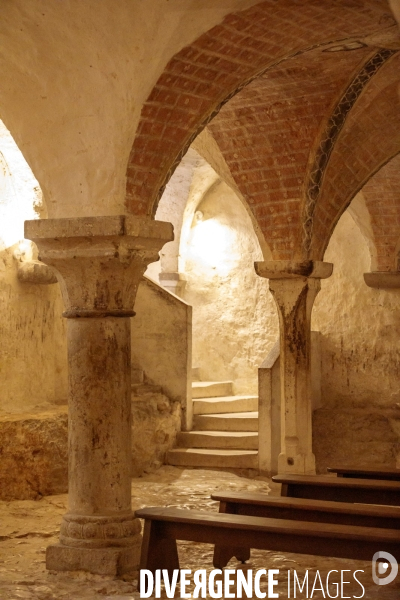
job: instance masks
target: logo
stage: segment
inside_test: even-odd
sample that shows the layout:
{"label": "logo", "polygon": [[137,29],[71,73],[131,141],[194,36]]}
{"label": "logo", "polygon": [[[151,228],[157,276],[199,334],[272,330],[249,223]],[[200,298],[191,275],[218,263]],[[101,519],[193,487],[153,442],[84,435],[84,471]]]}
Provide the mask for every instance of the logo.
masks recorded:
{"label": "logo", "polygon": [[[383,551],[379,551],[374,554],[372,561],[372,577],[375,584],[380,586],[387,585],[393,581],[397,577],[398,571],[398,564],[394,556],[387,552]],[[388,573],[385,577],[379,577],[387,573]],[[376,561],[381,560],[381,563]]]}

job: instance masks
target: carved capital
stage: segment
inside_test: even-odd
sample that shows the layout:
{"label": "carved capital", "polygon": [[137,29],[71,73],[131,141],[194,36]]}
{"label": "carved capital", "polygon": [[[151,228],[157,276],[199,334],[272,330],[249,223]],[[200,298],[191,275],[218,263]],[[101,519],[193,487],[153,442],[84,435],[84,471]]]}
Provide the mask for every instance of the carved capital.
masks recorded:
{"label": "carved capital", "polygon": [[364,273],[364,280],[367,286],[378,289],[396,289],[400,288],[400,271],[388,271],[386,272],[374,272]]}
{"label": "carved capital", "polygon": [[134,316],[133,308],[138,284],[148,264],[158,260],[158,253],[164,244],[173,239],[173,229],[170,223],[155,221],[148,217],[122,216],[91,217],[68,219],[33,220],[25,222],[25,237],[35,242],[39,249],[39,260],[55,269],[60,285],[66,310],[64,316],[71,318],[77,317]]}
{"label": "carved capital", "polygon": [[256,262],[255,267],[256,273],[261,277],[272,279],[314,278],[324,279],[330,277],[333,271],[333,264],[320,261],[304,260],[306,261],[270,261]]}

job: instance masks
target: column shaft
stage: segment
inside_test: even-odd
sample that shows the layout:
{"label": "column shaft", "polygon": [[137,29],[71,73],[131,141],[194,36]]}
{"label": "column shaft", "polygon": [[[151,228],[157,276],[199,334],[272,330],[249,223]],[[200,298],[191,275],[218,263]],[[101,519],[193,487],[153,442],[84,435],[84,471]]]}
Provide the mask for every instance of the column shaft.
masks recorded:
{"label": "column shaft", "polygon": [[64,515],[60,533],[60,543],[47,548],[46,565],[48,569],[65,571],[82,570],[105,575],[120,575],[138,567],[141,540],[139,520],[134,518],[131,506],[132,445],[131,440],[131,383],[130,320],[139,282],[148,264],[158,259],[158,253],[164,243],[172,239],[172,226],[146,218],[122,216],[30,221],[25,224],[26,237],[38,244],[40,260],[54,269],[61,287],[65,308],[64,316],[68,318],[69,402],[69,485],[68,512]]}
{"label": "column shaft", "polygon": [[315,473],[315,459],[312,449],[311,359],[311,314],[313,305],[320,288],[320,279],[331,276],[332,268],[331,264],[309,261],[295,263],[287,261],[273,261],[262,263],[256,263],[256,270],[259,275],[269,279],[270,290],[277,305],[280,325],[280,374],[281,396],[281,452],[278,458],[278,473]]}

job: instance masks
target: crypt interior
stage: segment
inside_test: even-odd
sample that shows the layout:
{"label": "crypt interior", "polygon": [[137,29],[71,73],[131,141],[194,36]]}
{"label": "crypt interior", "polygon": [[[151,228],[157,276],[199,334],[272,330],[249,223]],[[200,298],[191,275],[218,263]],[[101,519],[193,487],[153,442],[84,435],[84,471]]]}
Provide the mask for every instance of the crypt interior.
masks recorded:
{"label": "crypt interior", "polygon": [[[324,474],[331,464],[400,468],[400,97],[399,3],[382,0],[110,0],[2,0],[0,24],[0,375],[0,515],[5,533],[0,532],[0,598],[139,598],[130,573],[138,572],[142,528],[131,507],[170,505],[217,511],[209,491],[228,488],[280,494],[272,474]],[[195,569],[212,556],[186,544],[180,552]],[[267,553],[283,569],[288,560],[306,568],[302,559]],[[309,560],[310,568],[337,569],[330,558]],[[380,590],[379,600],[398,598],[398,585]],[[266,554],[257,550],[253,563],[261,568]],[[119,551],[128,567],[118,569]]]}

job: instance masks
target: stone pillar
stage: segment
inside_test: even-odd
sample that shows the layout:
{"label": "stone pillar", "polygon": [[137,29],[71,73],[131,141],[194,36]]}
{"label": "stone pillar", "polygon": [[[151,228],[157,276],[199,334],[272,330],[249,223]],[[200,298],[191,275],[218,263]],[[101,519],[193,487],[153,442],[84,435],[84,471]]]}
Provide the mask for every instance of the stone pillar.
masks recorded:
{"label": "stone pillar", "polygon": [[104,575],[119,575],[138,567],[141,541],[140,526],[131,509],[131,484],[132,450],[131,437],[130,322],[138,284],[148,264],[158,259],[158,253],[166,241],[173,239],[172,226],[168,223],[153,221],[149,217],[111,216],[27,221],[25,225],[25,237],[37,243],[40,261],[55,269],[60,284],[65,306],[64,315],[68,320],[69,402],[69,485],[68,508],[61,525],[60,543],[47,548],[46,567],[52,570],[83,570]]}
{"label": "stone pillar", "polygon": [[315,459],[312,449],[312,421],[310,368],[311,344],[311,313],[314,301],[320,288],[320,279],[329,277],[333,269],[333,264],[314,261],[295,262],[287,261],[270,261],[254,263],[258,275],[269,279],[269,286],[277,306],[280,324],[280,368],[281,390],[281,452],[278,458],[278,473],[315,474]]}

